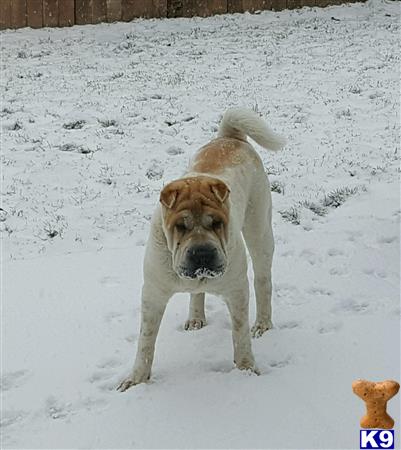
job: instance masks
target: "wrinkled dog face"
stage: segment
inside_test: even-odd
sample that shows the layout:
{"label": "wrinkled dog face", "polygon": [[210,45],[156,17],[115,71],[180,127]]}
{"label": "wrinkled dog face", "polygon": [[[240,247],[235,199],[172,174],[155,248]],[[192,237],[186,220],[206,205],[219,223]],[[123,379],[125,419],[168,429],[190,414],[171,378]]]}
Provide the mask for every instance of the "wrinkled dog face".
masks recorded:
{"label": "wrinkled dog face", "polygon": [[226,268],[226,254],[225,250],[227,238],[229,213],[227,201],[229,190],[225,183],[210,177],[201,176],[174,181],[166,186],[161,193],[160,200],[163,206],[163,226],[169,249],[172,253],[174,270],[180,277],[194,279],[221,277]]}

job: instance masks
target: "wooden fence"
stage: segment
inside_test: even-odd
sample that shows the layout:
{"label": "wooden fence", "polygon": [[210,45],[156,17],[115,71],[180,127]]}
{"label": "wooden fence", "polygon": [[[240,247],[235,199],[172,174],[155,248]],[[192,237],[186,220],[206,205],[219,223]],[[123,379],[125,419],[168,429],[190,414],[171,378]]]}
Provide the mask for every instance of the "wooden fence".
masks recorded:
{"label": "wooden fence", "polygon": [[63,26],[70,26],[76,24],[94,24],[102,22],[127,21],[140,17],[149,18],[207,16],[216,14],[263,10],[275,10],[292,9],[304,6],[326,6],[330,4],[340,4],[346,2],[342,0],[0,0],[0,29],[11,28],[18,28],[28,26],[34,28]]}

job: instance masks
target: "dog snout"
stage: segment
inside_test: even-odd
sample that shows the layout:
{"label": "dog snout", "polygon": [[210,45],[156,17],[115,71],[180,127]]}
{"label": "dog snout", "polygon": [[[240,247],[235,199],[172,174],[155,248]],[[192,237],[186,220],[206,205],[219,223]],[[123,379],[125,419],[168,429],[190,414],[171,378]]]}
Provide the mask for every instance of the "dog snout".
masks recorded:
{"label": "dog snout", "polygon": [[197,279],[210,278],[216,278],[222,276],[225,271],[225,265],[218,248],[210,244],[195,244],[188,248],[185,253],[185,257],[183,263],[180,267],[179,271],[179,275],[185,278]]}
{"label": "dog snout", "polygon": [[207,269],[211,270],[215,269],[217,258],[217,249],[210,245],[195,245],[188,249],[187,254],[187,259],[189,268],[195,271],[199,269]]}

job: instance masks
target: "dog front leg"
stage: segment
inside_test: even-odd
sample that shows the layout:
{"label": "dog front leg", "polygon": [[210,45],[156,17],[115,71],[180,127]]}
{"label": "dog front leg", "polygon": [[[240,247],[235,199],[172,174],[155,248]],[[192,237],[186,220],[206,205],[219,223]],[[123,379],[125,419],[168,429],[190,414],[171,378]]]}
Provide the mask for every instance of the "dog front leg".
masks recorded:
{"label": "dog front leg", "polygon": [[141,324],[136,357],[133,369],[131,375],[120,384],[117,389],[122,392],[134,385],[145,382],[150,378],[152,364],[154,356],[155,344],[161,321],[169,299],[171,296],[145,284],[142,291]]}
{"label": "dog front leg", "polygon": [[247,281],[243,283],[247,285],[246,287],[236,291],[231,292],[229,296],[225,299],[229,310],[232,322],[232,334],[234,350],[234,361],[237,367],[241,370],[250,370],[258,374],[259,373],[255,365],[254,357],[252,352],[251,343],[251,338],[249,326],[249,294]]}
{"label": "dog front leg", "polygon": [[185,330],[196,330],[200,329],[206,325],[206,320],[204,308],[205,298],[205,293],[199,293],[195,294],[191,294],[190,298],[190,302],[189,315],[188,320],[185,322],[184,327]]}

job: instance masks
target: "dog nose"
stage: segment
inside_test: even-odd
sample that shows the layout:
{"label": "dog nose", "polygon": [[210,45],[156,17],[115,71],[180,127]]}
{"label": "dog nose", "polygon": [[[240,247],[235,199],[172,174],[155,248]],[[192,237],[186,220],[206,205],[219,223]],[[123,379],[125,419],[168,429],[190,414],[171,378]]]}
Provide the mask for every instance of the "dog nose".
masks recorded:
{"label": "dog nose", "polygon": [[217,250],[215,247],[208,245],[195,245],[188,250],[187,258],[192,270],[201,269],[210,269],[214,268],[217,255]]}

